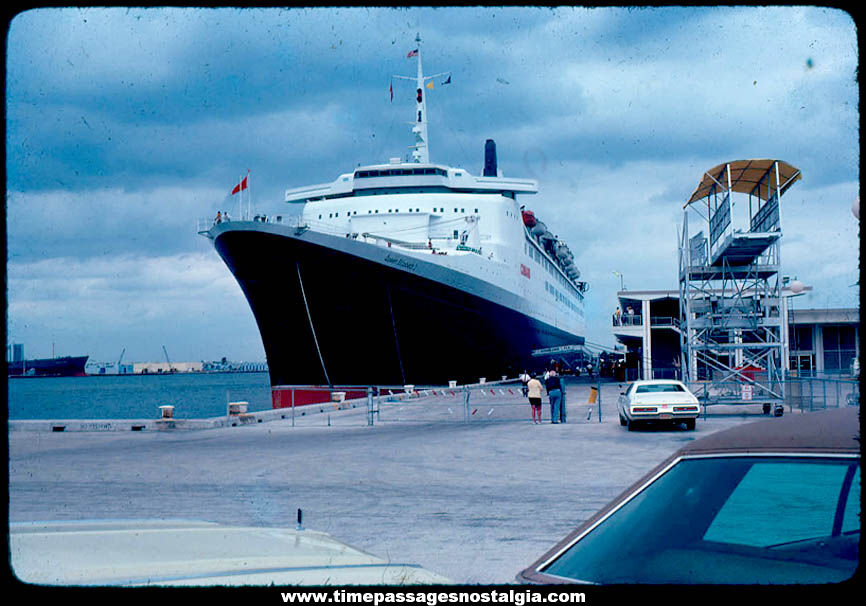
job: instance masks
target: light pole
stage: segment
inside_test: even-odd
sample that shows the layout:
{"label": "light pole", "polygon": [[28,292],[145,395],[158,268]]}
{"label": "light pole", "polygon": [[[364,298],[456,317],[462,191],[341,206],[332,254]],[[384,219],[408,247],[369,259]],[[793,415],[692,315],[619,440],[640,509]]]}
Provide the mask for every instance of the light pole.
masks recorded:
{"label": "light pole", "polygon": [[620,278],[621,286],[621,291],[624,291],[623,279],[623,275],[620,272],[616,271],[612,271],[612,273]]}
{"label": "light pole", "polygon": [[[788,357],[788,365],[790,365],[791,350],[790,347],[790,329],[793,324],[794,328],[794,343],[793,352],[798,352],[798,337],[794,315],[794,311],[793,298],[803,293],[805,288],[804,284],[795,277],[792,282],[789,276],[783,276],[783,287],[787,286],[792,294],[786,295],[786,325],[784,329],[789,335],[786,354]],[[795,359],[795,370],[799,377],[800,371],[800,359],[798,353],[794,353]],[[783,369],[785,366],[785,360],[782,360]]]}

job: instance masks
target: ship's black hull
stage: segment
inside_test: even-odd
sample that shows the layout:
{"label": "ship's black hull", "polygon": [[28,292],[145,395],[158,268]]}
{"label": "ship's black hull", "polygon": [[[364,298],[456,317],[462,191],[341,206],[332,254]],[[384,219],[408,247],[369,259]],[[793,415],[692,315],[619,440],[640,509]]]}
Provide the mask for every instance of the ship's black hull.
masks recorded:
{"label": "ship's black hull", "polygon": [[12,362],[7,362],[7,373],[9,377],[23,376],[52,377],[85,376],[85,366],[89,356],[81,356],[79,357],[66,357],[46,359],[40,359]]}
{"label": "ship's black hull", "polygon": [[583,342],[581,338],[556,329],[509,308],[408,271],[386,265],[297,238],[270,233],[238,230],[218,233],[215,240],[216,249],[241,286],[256,319],[266,352],[272,385],[443,385],[452,379],[462,383],[477,382],[480,377],[497,379],[502,375],[512,376],[532,363],[532,349]]}

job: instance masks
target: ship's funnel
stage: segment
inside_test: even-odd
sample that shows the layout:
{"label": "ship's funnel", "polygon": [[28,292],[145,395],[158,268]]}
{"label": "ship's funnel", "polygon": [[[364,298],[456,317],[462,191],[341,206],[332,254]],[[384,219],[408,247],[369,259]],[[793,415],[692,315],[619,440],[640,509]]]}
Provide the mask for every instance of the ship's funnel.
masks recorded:
{"label": "ship's funnel", "polygon": [[485,159],[483,172],[483,176],[488,177],[497,177],[497,162],[495,142],[491,139],[487,139],[485,145]]}

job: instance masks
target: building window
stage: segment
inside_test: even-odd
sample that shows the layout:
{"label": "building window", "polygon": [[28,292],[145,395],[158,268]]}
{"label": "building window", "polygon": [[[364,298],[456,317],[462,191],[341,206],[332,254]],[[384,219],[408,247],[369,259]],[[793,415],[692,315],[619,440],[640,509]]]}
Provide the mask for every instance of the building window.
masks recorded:
{"label": "building window", "polygon": [[812,325],[807,326],[794,326],[791,336],[791,349],[795,351],[812,351],[813,347],[812,342]]}
{"label": "building window", "polygon": [[856,354],[856,340],[855,327],[850,325],[827,325],[822,327],[824,352],[824,371],[831,373],[841,373],[850,372],[851,364]]}

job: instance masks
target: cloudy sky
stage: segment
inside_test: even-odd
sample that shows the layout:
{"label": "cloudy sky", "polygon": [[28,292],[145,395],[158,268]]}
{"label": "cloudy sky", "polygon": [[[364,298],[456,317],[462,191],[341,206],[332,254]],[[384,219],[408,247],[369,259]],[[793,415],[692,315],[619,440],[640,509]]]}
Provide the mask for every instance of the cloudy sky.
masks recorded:
{"label": "cloudy sky", "polygon": [[428,94],[431,160],[481,172],[484,139],[495,138],[503,174],[539,179],[540,194],[523,199],[571,248],[589,286],[587,339],[611,346],[610,318],[622,274],[627,289],[676,289],[677,232],[684,204],[705,170],[728,160],[775,157],[799,167],[804,177],[782,199],[782,271],[815,288],[796,302],[797,308],[859,307],[859,226],[850,209],[859,192],[858,48],[854,20],[844,11],[816,7],[634,9],[442,8],[418,9],[39,9],[17,15],[8,27],[6,120],[7,340],[25,344],[26,357],[87,354],[94,360],[115,361],[125,347],[125,361],[161,360],[163,344],[174,362],[210,359],[265,360],[259,334],[242,292],[206,238],[196,235],[196,221],[227,207],[226,194],[248,169],[254,206],[267,214],[285,212],[284,189],[328,181],[360,164],[379,163],[408,150],[414,99],[411,85],[394,79],[394,102],[387,95],[393,74],[414,75],[415,63],[405,58],[420,30],[426,73],[452,71],[452,83]]}

